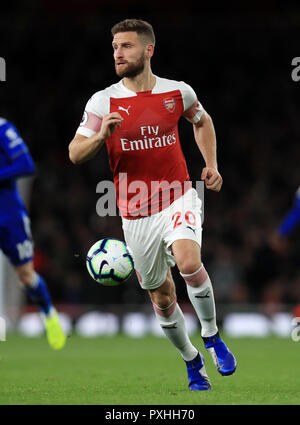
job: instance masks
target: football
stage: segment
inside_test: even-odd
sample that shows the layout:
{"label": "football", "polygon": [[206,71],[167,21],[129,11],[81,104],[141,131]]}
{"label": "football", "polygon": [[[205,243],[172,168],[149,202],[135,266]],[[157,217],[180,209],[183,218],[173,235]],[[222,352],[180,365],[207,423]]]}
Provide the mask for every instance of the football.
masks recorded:
{"label": "football", "polygon": [[94,243],[87,253],[86,262],[87,269],[91,277],[97,282],[106,286],[115,286],[125,281],[131,274],[134,268],[134,263],[132,254],[129,247],[122,241],[110,238],[105,238]]}

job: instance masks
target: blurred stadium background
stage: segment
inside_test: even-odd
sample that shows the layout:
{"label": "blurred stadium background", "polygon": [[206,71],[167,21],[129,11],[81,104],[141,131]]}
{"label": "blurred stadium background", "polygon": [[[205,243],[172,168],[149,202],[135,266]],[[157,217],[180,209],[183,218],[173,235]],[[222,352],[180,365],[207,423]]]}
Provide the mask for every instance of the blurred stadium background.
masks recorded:
{"label": "blurred stadium background", "polygon": [[[97,240],[109,235],[123,240],[120,217],[98,217],[96,213],[96,185],[100,180],[112,180],[105,148],[95,160],[79,166],[72,165],[68,157],[68,145],[78,127],[86,102],[93,93],[117,81],[113,68],[110,27],[126,17],[138,17],[152,22],[157,38],[156,52],[152,64],[153,72],[163,77],[186,81],[194,88],[200,101],[213,118],[217,135],[219,168],[225,182],[220,194],[205,192],[205,215],[202,256],[214,284],[219,322],[226,331],[234,335],[290,334],[291,318],[300,303],[300,235],[298,227],[281,247],[274,246],[272,238],[282,218],[292,205],[295,191],[299,185],[300,129],[298,124],[300,84],[291,79],[291,60],[299,54],[300,6],[277,9],[268,0],[241,7],[238,2],[231,2],[231,8],[201,9],[185,2],[185,7],[169,1],[95,1],[25,1],[1,3],[0,26],[0,56],[6,59],[7,81],[0,83],[0,114],[13,122],[28,145],[36,163],[37,171],[34,179],[24,179],[20,183],[30,214],[35,245],[35,267],[48,283],[54,301],[60,312],[65,314],[66,325],[82,333],[97,334],[118,331],[120,325],[137,336],[150,331],[152,309],[146,293],[141,290],[135,276],[118,288],[100,287],[88,277],[84,260],[87,250]],[[2,312],[11,326],[31,335],[42,331],[35,317],[24,315],[35,311],[20,288],[6,261],[2,259]],[[192,182],[199,180],[203,162],[194,142],[191,126],[182,120],[180,127],[181,140]],[[197,328],[188,299],[184,283],[174,268],[179,301],[184,311],[189,314],[189,325],[191,332]]]}

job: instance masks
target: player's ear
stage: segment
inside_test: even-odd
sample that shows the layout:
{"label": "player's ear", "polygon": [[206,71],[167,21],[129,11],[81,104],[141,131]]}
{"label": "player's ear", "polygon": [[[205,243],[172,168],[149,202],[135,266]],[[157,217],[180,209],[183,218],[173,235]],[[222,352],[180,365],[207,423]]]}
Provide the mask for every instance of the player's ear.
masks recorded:
{"label": "player's ear", "polygon": [[146,55],[148,59],[149,57],[149,59],[153,56],[154,52],[154,45],[152,44],[147,44],[146,47]]}

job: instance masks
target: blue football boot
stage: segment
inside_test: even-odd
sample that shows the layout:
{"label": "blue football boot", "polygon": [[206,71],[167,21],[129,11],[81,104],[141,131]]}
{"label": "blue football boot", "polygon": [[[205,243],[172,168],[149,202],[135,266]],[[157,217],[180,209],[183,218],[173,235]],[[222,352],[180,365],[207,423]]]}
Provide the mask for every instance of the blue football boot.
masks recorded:
{"label": "blue football boot", "polygon": [[203,356],[199,352],[195,359],[190,361],[186,361],[188,377],[189,381],[189,389],[193,391],[211,390],[210,382],[205,369]]}
{"label": "blue football boot", "polygon": [[210,354],[216,367],[218,371],[221,375],[226,376],[233,374],[235,372],[237,364],[236,360],[233,354],[229,350],[228,348],[219,336],[218,331],[214,336],[208,337],[203,337],[204,344],[206,348]]}

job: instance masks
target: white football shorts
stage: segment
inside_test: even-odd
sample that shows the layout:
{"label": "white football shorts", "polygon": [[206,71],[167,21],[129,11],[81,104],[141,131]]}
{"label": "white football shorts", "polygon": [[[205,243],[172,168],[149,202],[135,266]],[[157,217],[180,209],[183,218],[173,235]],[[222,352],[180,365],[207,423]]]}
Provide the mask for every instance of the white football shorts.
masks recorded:
{"label": "white football shorts", "polygon": [[142,289],[155,289],[162,285],[165,281],[167,276],[168,268],[175,266],[175,259],[171,251],[171,246],[174,241],[181,239],[187,239],[194,240],[201,248],[202,236],[201,207],[202,203],[195,189],[191,188],[181,197],[176,200],[168,207],[156,214],[142,218],[136,219],[128,219],[122,218],[122,226],[126,243],[132,251],[136,273]]}

